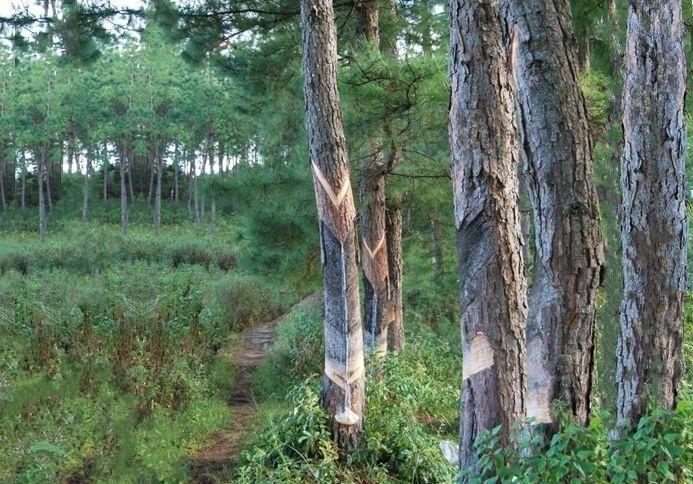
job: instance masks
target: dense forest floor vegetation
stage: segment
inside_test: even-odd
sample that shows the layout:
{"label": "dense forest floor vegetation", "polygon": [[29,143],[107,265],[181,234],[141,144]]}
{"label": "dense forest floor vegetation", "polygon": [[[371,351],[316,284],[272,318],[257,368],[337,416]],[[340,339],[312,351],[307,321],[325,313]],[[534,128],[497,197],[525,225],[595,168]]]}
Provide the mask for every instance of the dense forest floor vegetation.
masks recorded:
{"label": "dense forest floor vegetation", "polygon": [[[455,333],[455,277],[437,273],[425,239],[412,232],[405,240],[405,263],[409,266],[406,294],[406,348],[383,362],[368,360],[366,445],[346,462],[340,460],[319,400],[323,353],[321,303],[289,310],[303,295],[319,289],[317,269],[296,275],[268,271],[266,263],[251,255],[257,236],[241,218],[222,216],[213,237],[205,224],[166,225],[158,237],[149,226],[135,222],[124,236],[116,224],[68,222],[58,218],[45,243],[38,242],[37,234],[10,225],[0,237],[0,453],[0,482],[174,482],[190,480],[195,466],[194,455],[234,419],[228,403],[237,370],[233,362],[238,332],[289,311],[254,378],[253,392],[258,404],[258,427],[253,430],[239,467],[214,470],[204,475],[209,482],[453,482],[458,472],[439,451],[440,441],[456,441],[459,422],[459,345]],[[601,409],[586,430],[566,424],[547,449],[541,449],[520,431],[517,440],[527,453],[497,452],[494,432],[479,443],[484,471],[478,482],[519,481],[681,481],[693,479],[693,393],[688,375],[677,412],[654,411],[640,422],[637,433],[624,440],[610,440],[611,416]],[[689,369],[692,340],[687,330],[686,352]],[[693,309],[689,302],[685,326],[691,328]]]}

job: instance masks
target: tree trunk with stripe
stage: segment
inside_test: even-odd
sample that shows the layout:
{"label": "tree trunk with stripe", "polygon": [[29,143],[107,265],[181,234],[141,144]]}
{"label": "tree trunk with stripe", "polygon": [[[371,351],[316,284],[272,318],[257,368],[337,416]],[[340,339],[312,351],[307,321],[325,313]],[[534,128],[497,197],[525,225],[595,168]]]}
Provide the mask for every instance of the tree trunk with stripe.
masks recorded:
{"label": "tree trunk with stripe", "polygon": [[362,439],[365,392],[363,337],[359,303],[358,270],[356,260],[356,215],[349,175],[349,167],[340,100],[337,85],[337,59],[336,32],[332,2],[328,0],[301,0],[301,6],[304,88],[307,130],[319,222],[324,284],[324,309],[325,369],[322,402],[331,420],[332,431],[341,452],[345,454],[359,448]]}

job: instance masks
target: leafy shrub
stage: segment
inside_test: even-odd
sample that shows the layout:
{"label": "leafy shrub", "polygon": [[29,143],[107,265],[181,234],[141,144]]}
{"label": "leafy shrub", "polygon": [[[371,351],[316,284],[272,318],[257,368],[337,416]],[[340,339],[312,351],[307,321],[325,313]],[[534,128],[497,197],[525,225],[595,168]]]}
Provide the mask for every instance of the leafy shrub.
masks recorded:
{"label": "leafy shrub", "polygon": [[553,437],[547,448],[543,448],[537,437],[527,437],[525,431],[519,430],[513,438],[520,451],[499,449],[499,427],[486,432],[478,439],[476,444],[480,459],[480,473],[469,470],[462,475],[471,482],[582,482],[587,479],[593,482],[689,482],[693,476],[693,435],[690,430],[693,419],[693,408],[689,402],[682,402],[677,411],[655,410],[641,419],[634,433],[617,440],[610,439],[600,419],[596,417],[589,427],[567,426]]}
{"label": "leafy shrub", "polygon": [[[363,448],[345,461],[337,459],[337,452],[330,437],[329,422],[318,400],[320,379],[313,376],[293,388],[287,399],[280,404],[280,411],[259,435],[250,450],[245,453],[245,462],[238,475],[239,482],[294,482],[312,480],[323,482],[390,482],[400,480],[406,482],[451,482],[456,470],[444,461],[438,449],[438,441],[457,429],[456,417],[459,407],[458,357],[447,344],[428,329],[422,327],[408,333],[408,348],[396,354],[391,354],[384,363],[370,361],[368,366],[365,439]],[[279,326],[278,345],[272,350],[263,376],[273,382],[292,379],[293,372],[312,372],[322,369],[322,340],[313,334],[320,335],[319,304],[291,314],[286,322]],[[297,346],[304,355],[292,347],[301,330],[312,343]]]}

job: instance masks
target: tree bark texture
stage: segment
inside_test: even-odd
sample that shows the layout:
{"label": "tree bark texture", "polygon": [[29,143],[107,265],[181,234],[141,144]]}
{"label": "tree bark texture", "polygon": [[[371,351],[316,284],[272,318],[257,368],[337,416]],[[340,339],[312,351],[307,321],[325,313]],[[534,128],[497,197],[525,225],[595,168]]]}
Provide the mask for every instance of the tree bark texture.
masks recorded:
{"label": "tree bark texture", "polygon": [[367,348],[374,350],[381,357],[387,353],[388,311],[390,297],[389,288],[388,252],[385,220],[386,214],[385,176],[382,172],[383,166],[369,165],[362,170],[359,187],[361,203],[360,221],[362,236],[362,262],[364,273],[364,309],[365,343]]}
{"label": "tree bark texture", "polygon": [[394,351],[403,350],[405,343],[403,324],[403,301],[402,285],[403,263],[401,246],[402,230],[402,213],[399,207],[392,206],[387,208],[386,213],[386,235],[388,260],[390,299],[388,314],[388,326],[390,337],[390,349]]}
{"label": "tree bark texture", "polygon": [[498,0],[483,2],[455,0],[451,2],[451,43],[450,60],[451,102],[449,125],[461,298],[461,323],[463,366],[460,432],[460,466],[464,469],[477,467],[477,457],[473,447],[475,439],[485,430],[502,425],[502,441],[507,444],[513,421],[524,416],[523,362],[525,349],[526,285],[523,268],[517,176],[519,152],[515,119],[515,99],[501,27],[502,19]]}
{"label": "tree bark texture", "polygon": [[342,453],[347,453],[359,447],[362,438],[365,401],[365,388],[363,338],[359,304],[358,273],[356,254],[355,206],[350,183],[346,141],[344,136],[342,114],[337,84],[337,50],[333,8],[331,0],[301,0],[301,7],[304,89],[307,129],[320,231],[324,281],[325,370],[322,397],[323,406],[330,416],[333,434]]}
{"label": "tree bark texture", "polygon": [[[362,237],[362,262],[364,274],[364,309],[365,345],[369,350],[373,350],[383,358],[387,352],[389,292],[389,277],[385,222],[386,214],[386,170],[381,136],[377,132],[368,143],[370,152],[360,174],[359,185],[359,214]],[[379,50],[379,17],[378,2],[374,0],[365,0],[356,4],[357,24],[357,38],[362,49]]]}
{"label": "tree bark texture", "polygon": [[370,49],[379,50],[379,13],[377,0],[363,0],[356,3],[355,7],[357,19],[357,26],[356,31],[357,39],[362,43],[370,44]]}
{"label": "tree bark texture", "polygon": [[593,160],[585,104],[578,82],[578,70],[569,1],[501,0],[508,13],[508,35],[511,45],[510,62],[517,85],[521,120],[521,133],[526,159],[528,193],[534,212],[535,242],[535,272],[530,291],[527,325],[527,418],[534,418],[535,424],[544,424],[548,435],[555,431],[552,403],[557,399],[563,401],[578,424],[586,425],[588,421],[592,380],[596,307],[604,259],[599,209],[593,169]]}
{"label": "tree bark texture", "polygon": [[618,386],[617,421],[635,424],[647,409],[648,401],[674,409],[681,372],[682,344],[682,306],[686,282],[686,258],[687,226],[684,173],[685,131],[683,105],[686,82],[681,3],[661,0],[632,0],[629,6],[625,86],[623,96],[624,151],[621,170],[623,193],[623,216],[621,230],[623,249],[624,292],[621,310],[617,374]]}

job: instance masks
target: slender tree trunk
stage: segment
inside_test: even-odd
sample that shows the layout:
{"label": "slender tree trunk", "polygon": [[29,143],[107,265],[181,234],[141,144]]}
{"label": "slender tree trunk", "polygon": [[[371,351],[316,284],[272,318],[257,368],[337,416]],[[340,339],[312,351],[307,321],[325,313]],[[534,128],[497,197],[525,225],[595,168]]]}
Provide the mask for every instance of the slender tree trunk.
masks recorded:
{"label": "slender tree trunk", "polygon": [[190,154],[189,167],[188,179],[187,188],[187,205],[188,215],[190,219],[193,219],[193,215],[194,217],[192,202],[193,204],[193,196],[195,175],[194,162],[194,149],[191,155]]}
{"label": "slender tree trunk", "polygon": [[361,446],[365,405],[365,377],[362,328],[359,307],[358,270],[356,262],[356,246],[355,209],[349,178],[349,165],[343,128],[342,114],[337,84],[337,51],[333,9],[331,0],[301,0],[301,7],[304,89],[306,108],[306,122],[318,211],[324,279],[324,301],[325,367],[322,403],[330,418],[333,435],[341,452],[348,453]]}
{"label": "slender tree trunk", "polygon": [[[150,207],[152,203],[152,197],[156,195],[154,195],[154,187],[156,172],[155,164],[157,163],[156,156],[157,158],[156,151],[158,151],[158,146],[150,146],[150,150],[148,163],[149,175],[149,182],[147,196],[147,202]],[[152,143],[151,139],[149,143]],[[153,141],[154,143],[157,141]]]}
{"label": "slender tree trunk", "polygon": [[473,446],[476,439],[483,431],[501,425],[501,442],[507,445],[513,422],[524,415],[523,365],[525,350],[526,287],[521,249],[522,243],[518,202],[518,149],[514,93],[502,29],[503,24],[498,0],[475,2],[452,0],[451,5],[451,45],[450,58],[451,102],[449,132],[452,155],[452,168],[461,297],[461,323],[463,364],[460,432],[460,468],[474,470],[477,466],[477,457]]}
{"label": "slender tree trunk", "polygon": [[173,201],[177,204],[179,201],[179,173],[178,166],[174,165],[173,179],[172,192],[172,197],[171,195],[172,201]]}
{"label": "slender tree trunk", "polygon": [[45,178],[44,182],[46,198],[48,203],[48,210],[52,211],[53,206],[53,202],[51,186],[53,181],[51,175],[52,170],[48,166],[49,162],[48,158],[49,158],[48,152],[49,148],[49,144],[45,143],[42,147],[42,151],[41,156],[44,164],[43,171]]}
{"label": "slender tree trunk", "polygon": [[361,210],[360,219],[363,242],[362,261],[364,276],[364,310],[365,343],[367,348],[375,350],[380,357],[385,356],[387,349],[389,293],[388,289],[389,277],[385,219],[386,206],[385,201],[385,177],[382,171],[385,167],[380,162],[380,166],[373,164],[363,169],[360,178],[360,188]]}
{"label": "slender tree trunk", "polygon": [[22,215],[26,217],[27,199],[27,175],[26,158],[24,152],[22,152],[22,165],[21,188],[21,207]]}
{"label": "slender tree trunk", "polygon": [[90,182],[92,167],[91,159],[93,154],[92,148],[87,147],[86,158],[85,179],[84,177],[83,194],[82,219],[83,222],[87,222],[89,213],[89,202]]}
{"label": "slender tree trunk", "polygon": [[402,231],[402,215],[400,207],[387,207],[386,216],[386,235],[388,255],[388,265],[390,285],[390,303],[388,311],[388,317],[390,340],[390,349],[394,351],[403,350],[405,342],[403,323],[403,299],[402,284],[403,264],[401,243]]}
{"label": "slender tree trunk", "polygon": [[127,160],[126,155],[127,147],[123,145],[120,154],[120,161],[119,165],[120,175],[120,208],[121,230],[123,235],[125,235],[127,230],[128,220],[127,206],[128,202],[126,184],[126,166]]}
{"label": "slender tree trunk", "polygon": [[103,165],[103,199],[104,205],[107,210],[108,207],[108,169],[109,165],[107,144],[104,142]]}
{"label": "slender tree trunk", "polygon": [[527,418],[533,418],[536,424],[546,424],[544,429],[549,436],[556,430],[552,407],[554,400],[563,401],[577,423],[584,426],[588,423],[594,357],[594,329],[598,292],[601,282],[604,258],[599,209],[594,179],[592,150],[584,100],[580,90],[569,0],[558,0],[549,3],[539,0],[502,0],[509,12],[511,47],[510,59],[517,84],[524,147],[527,164],[527,185],[534,212],[535,241],[536,245],[534,279],[530,290],[527,326]]}
{"label": "slender tree trunk", "polygon": [[157,145],[154,153],[156,165],[156,181],[155,204],[155,231],[157,236],[160,234],[162,210],[162,178],[163,172],[162,155],[159,149],[159,145]]}
{"label": "slender tree trunk", "polygon": [[39,157],[37,180],[38,184],[38,199],[39,221],[39,233],[41,242],[45,242],[46,226],[46,208],[44,191],[44,187],[46,184],[46,170],[45,151],[43,151]]}
{"label": "slender tree trunk", "polygon": [[686,79],[681,3],[662,0],[632,0],[629,6],[625,87],[623,95],[623,120],[625,144],[621,173],[623,192],[623,218],[621,228],[623,248],[624,293],[621,311],[617,374],[618,388],[617,420],[623,424],[635,424],[646,411],[649,401],[671,409],[676,405],[682,366],[682,310],[686,279],[687,218],[684,174],[685,128],[683,109]]}
{"label": "slender tree trunk", "polygon": [[[386,165],[383,154],[383,143],[380,135],[376,135],[370,141],[370,152],[361,171],[359,182],[360,216],[363,249],[362,254],[362,262],[364,274],[364,321],[365,333],[364,338],[366,347],[375,351],[381,357],[387,353],[388,316],[389,300],[389,279],[387,245],[385,225],[386,199]],[[379,50],[379,17],[378,2],[374,0],[368,0],[356,3],[357,25],[357,38],[362,49]]]}
{"label": "slender tree trunk", "polygon": [[68,169],[68,173],[72,173],[73,171],[74,159],[74,154],[73,141],[71,140],[69,141],[68,142],[68,149],[67,147],[68,154],[67,159]]}
{"label": "slender tree trunk", "polygon": [[132,174],[134,170],[135,166],[134,159],[135,158],[130,140],[129,139],[126,148],[126,157],[125,159],[126,165],[127,185],[129,189],[130,201],[132,203],[134,203],[135,199],[134,187]]}

